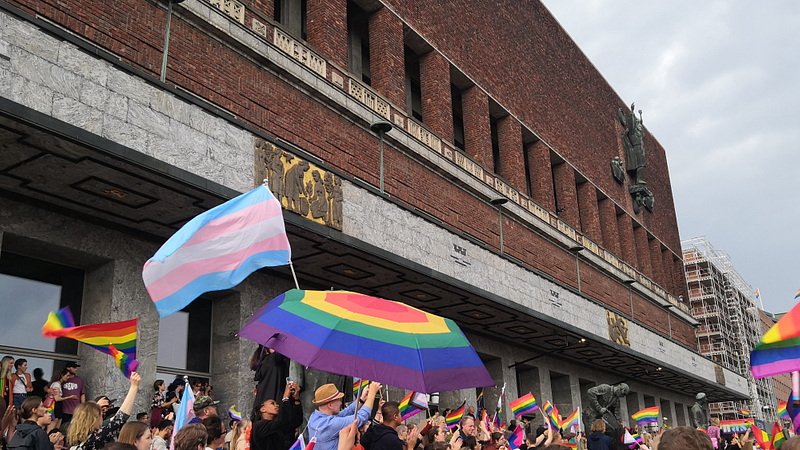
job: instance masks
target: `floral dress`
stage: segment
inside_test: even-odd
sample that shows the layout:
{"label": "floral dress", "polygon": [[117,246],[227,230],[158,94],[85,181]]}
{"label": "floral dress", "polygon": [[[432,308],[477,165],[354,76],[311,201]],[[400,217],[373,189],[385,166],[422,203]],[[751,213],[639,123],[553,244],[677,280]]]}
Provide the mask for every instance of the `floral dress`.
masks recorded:
{"label": "floral dress", "polygon": [[114,417],[105,425],[91,433],[85,441],[78,445],[70,448],[70,450],[100,450],[108,443],[113,442],[118,436],[119,432],[130,416],[122,411],[118,411]]}

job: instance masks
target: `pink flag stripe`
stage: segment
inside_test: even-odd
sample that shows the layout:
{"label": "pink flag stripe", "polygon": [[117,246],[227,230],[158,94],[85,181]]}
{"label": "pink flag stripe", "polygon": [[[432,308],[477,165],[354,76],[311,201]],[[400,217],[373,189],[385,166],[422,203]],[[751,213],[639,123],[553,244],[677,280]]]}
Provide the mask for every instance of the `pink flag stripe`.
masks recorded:
{"label": "pink flag stripe", "polygon": [[210,221],[195,233],[182,247],[188,247],[206,242],[252,226],[262,226],[261,222],[278,217],[282,218],[282,212],[281,205],[273,199],[269,199],[222,217]]}
{"label": "pink flag stripe", "polygon": [[288,242],[285,238],[285,231],[273,225],[283,224],[283,216],[278,216],[262,222],[258,228],[247,227],[233,232],[214,240],[188,247],[183,246],[179,248],[168,258],[163,262],[156,260],[149,260],[143,272],[143,277],[146,287],[151,285],[170,273],[187,264],[211,260],[219,256],[242,250],[264,240],[282,236],[286,242],[286,247],[280,249],[288,249]]}
{"label": "pink flag stripe", "polygon": [[182,265],[177,269],[146,286],[151,298],[156,302],[173,294],[198,277],[209,273],[234,270],[251,256],[268,251],[283,250],[288,250],[285,233],[264,240],[242,250],[208,259],[190,262]]}

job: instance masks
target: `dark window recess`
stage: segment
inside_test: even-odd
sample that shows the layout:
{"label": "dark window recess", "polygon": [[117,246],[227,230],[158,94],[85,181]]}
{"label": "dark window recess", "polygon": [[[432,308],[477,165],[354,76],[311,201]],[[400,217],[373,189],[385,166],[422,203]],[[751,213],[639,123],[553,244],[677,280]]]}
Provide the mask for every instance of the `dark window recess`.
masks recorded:
{"label": "dark window recess", "polygon": [[454,140],[453,144],[462,151],[465,150],[465,144],[463,115],[463,111],[461,91],[456,86],[451,84],[452,111],[453,115]]}
{"label": "dark window recess", "polygon": [[500,152],[499,147],[498,128],[497,119],[493,117],[490,117],[491,137],[492,153],[494,169],[494,173],[499,173],[500,169]]}
{"label": "dark window recess", "polygon": [[420,82],[420,69],[419,56],[412,50],[406,46],[404,50],[405,68],[405,74],[407,105],[407,112],[419,121],[423,121],[422,110],[421,85]]}
{"label": "dark window recess", "polygon": [[189,324],[187,346],[187,370],[198,372],[210,372],[211,326],[212,328],[212,300],[200,297],[187,306],[182,311],[189,313]]}
{"label": "dark window recess", "polygon": [[371,85],[370,57],[369,34],[369,14],[351,0],[348,0],[347,5],[348,71],[352,74],[355,79],[359,80],[368,85]]}
{"label": "dark window recess", "polygon": [[529,162],[529,156],[528,145],[523,144],[523,159],[525,172],[526,190],[528,196],[532,196],[531,175],[531,170]]}
{"label": "dark window recess", "polygon": [[274,20],[282,25],[288,31],[295,36],[303,40],[307,40],[307,0],[274,0]]}

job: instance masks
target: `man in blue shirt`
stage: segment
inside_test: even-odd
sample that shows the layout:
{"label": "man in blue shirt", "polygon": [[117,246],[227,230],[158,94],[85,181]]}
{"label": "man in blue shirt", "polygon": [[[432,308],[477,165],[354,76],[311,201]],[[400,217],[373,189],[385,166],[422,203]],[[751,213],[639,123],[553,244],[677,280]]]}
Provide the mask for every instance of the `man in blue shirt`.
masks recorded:
{"label": "man in blue shirt", "polygon": [[[369,420],[371,413],[371,406],[374,402],[376,394],[382,387],[380,383],[372,382],[366,391],[366,399],[362,392],[362,398],[354,402],[345,409],[341,410],[343,394],[332,384],[323,385],[315,391],[315,397],[312,403],[319,408],[312,413],[308,421],[309,438],[316,438],[315,450],[338,450],[339,432],[346,427],[352,424],[357,413],[358,428]],[[364,405],[356,412],[357,406]]]}

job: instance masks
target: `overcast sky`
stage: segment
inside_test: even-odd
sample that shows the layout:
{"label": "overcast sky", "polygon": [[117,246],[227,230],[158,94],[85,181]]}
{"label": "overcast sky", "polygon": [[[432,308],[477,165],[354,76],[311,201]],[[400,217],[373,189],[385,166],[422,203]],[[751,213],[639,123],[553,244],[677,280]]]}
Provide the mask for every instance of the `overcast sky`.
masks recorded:
{"label": "overcast sky", "polygon": [[636,109],[642,109],[646,127],[666,149],[681,240],[704,235],[717,250],[725,251],[732,259],[737,272],[755,289],[759,288],[766,311],[783,312],[796,305],[794,297],[800,286],[800,112],[800,0],[754,2],[739,0],[711,1],[543,0],[547,7],[626,103],[636,102]]}

